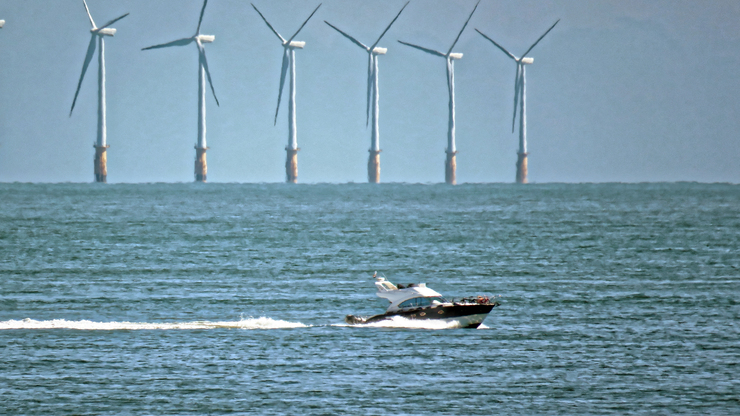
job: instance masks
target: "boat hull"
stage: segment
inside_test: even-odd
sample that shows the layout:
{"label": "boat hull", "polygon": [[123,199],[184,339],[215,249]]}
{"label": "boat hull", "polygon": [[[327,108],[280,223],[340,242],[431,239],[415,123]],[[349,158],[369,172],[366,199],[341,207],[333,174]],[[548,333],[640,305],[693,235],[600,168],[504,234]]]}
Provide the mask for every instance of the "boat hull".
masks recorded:
{"label": "boat hull", "polygon": [[353,325],[373,323],[391,319],[398,316],[406,319],[419,320],[441,320],[449,323],[456,322],[460,328],[477,328],[497,304],[478,304],[464,305],[456,304],[456,305],[425,308],[419,308],[405,311],[389,312],[365,318],[352,315],[346,315],[345,320],[348,324]]}

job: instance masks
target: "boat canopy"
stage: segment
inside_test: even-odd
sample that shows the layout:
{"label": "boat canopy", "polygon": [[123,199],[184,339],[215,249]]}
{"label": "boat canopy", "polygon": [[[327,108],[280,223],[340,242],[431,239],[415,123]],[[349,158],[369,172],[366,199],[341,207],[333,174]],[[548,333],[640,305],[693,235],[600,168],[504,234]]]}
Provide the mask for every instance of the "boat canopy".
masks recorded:
{"label": "boat canopy", "polygon": [[375,287],[379,290],[376,294],[378,297],[386,299],[390,302],[387,311],[394,311],[405,308],[434,306],[436,304],[450,303],[444,299],[441,294],[427,287],[425,283],[414,284],[410,284],[405,287],[399,285],[395,285],[382,277],[376,277]]}

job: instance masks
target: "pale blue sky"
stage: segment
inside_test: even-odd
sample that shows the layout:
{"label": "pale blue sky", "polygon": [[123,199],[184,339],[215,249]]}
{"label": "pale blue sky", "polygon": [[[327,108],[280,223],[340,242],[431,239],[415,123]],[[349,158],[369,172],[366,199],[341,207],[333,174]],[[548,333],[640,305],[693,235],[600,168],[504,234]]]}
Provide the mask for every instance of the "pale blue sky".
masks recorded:
{"label": "pale blue sky", "polygon": [[[740,182],[740,76],[740,1],[643,1],[542,0],[500,1],[483,0],[455,49],[465,57],[456,63],[458,182],[514,182],[517,135],[510,132],[515,65],[472,29],[478,28],[518,55],[558,18],[562,21],[530,54],[536,62],[527,68],[530,182],[681,181]],[[92,182],[96,121],[96,60],[86,75],[73,116],[68,116],[89,38],[89,25],[81,0],[0,0],[0,18],[7,21],[0,33],[0,182]],[[197,52],[195,46],[141,52],[140,48],[188,36],[195,32],[201,0],[88,0],[94,19],[100,24],[129,11],[131,15],[115,24],[117,36],[106,39],[108,114],[108,182],[192,182],[197,124]],[[372,43],[406,0],[327,0],[297,38],[307,42],[306,49],[297,51],[297,105],[300,183],[365,181],[370,132],[365,126],[366,54],[323,23],[325,19],[366,43]],[[206,48],[220,107],[207,98],[209,182],[283,182],[288,108],[282,107],[277,126],[273,126],[282,49],[278,40],[244,0],[209,0],[201,32],[217,36]],[[398,39],[446,51],[475,4],[474,0],[413,0],[379,45],[390,49],[380,60],[380,131],[382,182],[443,182],[447,121],[447,100],[444,61],[397,43]],[[289,37],[319,2],[298,0],[255,0],[256,5],[283,36]]]}

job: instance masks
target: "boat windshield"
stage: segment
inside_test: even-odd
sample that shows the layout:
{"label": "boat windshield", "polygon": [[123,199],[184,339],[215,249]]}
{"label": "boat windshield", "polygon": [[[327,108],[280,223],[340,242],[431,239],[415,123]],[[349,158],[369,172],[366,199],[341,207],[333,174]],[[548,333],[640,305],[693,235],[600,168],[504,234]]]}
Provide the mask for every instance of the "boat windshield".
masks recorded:
{"label": "boat windshield", "polygon": [[450,303],[441,297],[417,297],[405,301],[399,304],[399,308],[425,307],[430,306],[434,306],[445,303]]}

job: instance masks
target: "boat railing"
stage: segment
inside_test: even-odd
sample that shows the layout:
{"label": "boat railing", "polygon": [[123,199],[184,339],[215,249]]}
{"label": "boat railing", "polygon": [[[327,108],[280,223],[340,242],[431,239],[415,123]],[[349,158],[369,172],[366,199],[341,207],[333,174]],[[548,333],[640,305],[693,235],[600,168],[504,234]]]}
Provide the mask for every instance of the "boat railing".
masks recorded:
{"label": "boat railing", "polygon": [[454,299],[450,300],[453,304],[462,305],[475,305],[473,304],[482,305],[492,305],[497,306],[500,304],[495,299],[501,296],[495,296],[491,297],[483,295],[473,296],[464,297],[458,300]]}

